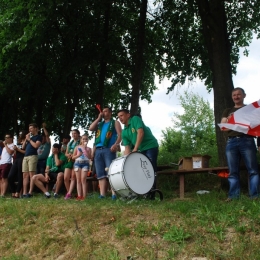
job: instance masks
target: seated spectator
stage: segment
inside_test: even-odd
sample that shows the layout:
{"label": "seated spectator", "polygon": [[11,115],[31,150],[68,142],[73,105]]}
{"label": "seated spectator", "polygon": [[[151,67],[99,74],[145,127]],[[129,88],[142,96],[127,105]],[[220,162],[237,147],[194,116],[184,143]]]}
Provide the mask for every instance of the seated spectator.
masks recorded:
{"label": "seated spectator", "polygon": [[13,136],[10,134],[6,134],[5,137],[5,141],[3,142],[4,146],[3,150],[2,151],[0,163],[0,183],[1,197],[5,197],[5,195],[8,185],[8,178],[7,180],[8,174],[12,166],[12,156],[14,152]]}
{"label": "seated spectator", "polygon": [[47,159],[47,163],[45,171],[45,176],[41,175],[43,174],[38,174],[33,176],[31,181],[33,185],[32,184],[32,188],[27,195],[27,197],[32,197],[32,194],[34,186],[35,185],[44,193],[46,198],[50,198],[51,196],[45,185],[46,184],[51,180],[56,180],[56,187],[54,193],[54,198],[58,198],[58,194],[59,190],[60,189],[63,182],[64,176],[64,166],[67,160],[65,155],[60,151],[60,145],[56,142],[53,146],[52,151],[52,155]]}
{"label": "seated spectator", "polygon": [[[11,169],[8,176],[8,182],[11,189],[13,199],[14,198],[18,198],[20,197],[20,193],[22,189],[23,185],[23,179],[22,164],[25,152],[25,150],[21,148],[23,147],[23,143],[26,142],[26,133],[28,133],[24,130],[19,133],[17,143],[18,144],[14,146],[14,149],[16,157],[14,161]],[[15,183],[17,180],[17,186]]]}

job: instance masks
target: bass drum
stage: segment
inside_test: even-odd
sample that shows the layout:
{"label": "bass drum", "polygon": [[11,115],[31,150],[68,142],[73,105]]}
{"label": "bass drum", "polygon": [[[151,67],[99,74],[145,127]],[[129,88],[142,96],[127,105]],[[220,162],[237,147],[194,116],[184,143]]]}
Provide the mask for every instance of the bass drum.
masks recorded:
{"label": "bass drum", "polygon": [[154,184],[155,176],[154,169],[152,164],[148,157],[138,152],[133,152],[126,156],[120,157],[112,161],[111,166],[110,164],[108,175],[110,184],[113,190],[117,193],[123,197],[130,197],[133,195],[143,195],[149,192]]}

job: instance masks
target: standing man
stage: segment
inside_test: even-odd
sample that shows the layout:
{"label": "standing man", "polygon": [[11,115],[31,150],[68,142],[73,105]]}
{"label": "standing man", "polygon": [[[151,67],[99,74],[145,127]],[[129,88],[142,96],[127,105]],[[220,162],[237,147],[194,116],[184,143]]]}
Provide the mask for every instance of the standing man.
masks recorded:
{"label": "standing man", "polygon": [[12,156],[14,152],[13,136],[10,134],[6,134],[5,137],[5,141],[3,142],[4,146],[2,150],[1,158],[0,163],[0,181],[1,197],[5,197],[5,195],[8,185],[8,180],[7,178],[12,165]]}
{"label": "standing man", "polygon": [[37,151],[41,144],[42,140],[42,136],[38,134],[38,128],[37,124],[33,123],[32,122],[29,126],[29,132],[26,136],[26,142],[23,143],[23,145],[22,149],[25,149],[25,155],[23,161],[22,167],[23,177],[23,197],[31,197],[29,196],[31,195],[27,194],[29,181],[35,174],[37,166],[38,159],[38,155]]}
{"label": "standing man", "polygon": [[[122,132],[122,138],[124,147],[125,145],[125,150],[124,154],[127,155],[131,152],[135,152],[138,151],[142,153],[148,157],[151,161],[155,172],[157,171],[158,144],[157,139],[153,135],[149,127],[145,126],[142,120],[139,116],[135,116],[131,117],[128,109],[122,109],[118,111],[118,117],[121,123],[124,124],[124,128]],[[156,177],[153,187],[155,190],[156,186]],[[151,199],[154,199],[155,194],[154,193],[151,195]]]}
{"label": "standing man", "polygon": [[[229,175],[228,179],[229,183],[229,190],[228,197],[226,201],[230,201],[233,199],[239,198],[240,194],[240,159],[243,159],[247,169],[249,176],[249,194],[251,198],[256,198],[259,196],[258,191],[259,179],[258,170],[258,166],[256,154],[257,152],[254,137],[243,133],[228,129],[221,130],[225,131],[228,139],[226,146],[226,153],[227,161],[229,169]],[[234,88],[232,92],[232,99],[234,103],[234,107],[225,109],[222,115],[221,123],[228,123],[229,120],[232,114],[240,108],[245,106],[244,99],[246,96],[244,89],[240,88]]]}
{"label": "standing man", "polygon": [[[121,141],[121,130],[122,132],[121,126],[119,122],[112,119],[112,109],[108,107],[105,107],[98,117],[90,126],[89,131],[96,131],[95,144],[95,150],[94,161],[96,169],[97,177],[99,181],[100,190],[100,194],[99,198],[105,198],[108,187],[108,183],[107,178],[109,172],[104,169],[109,168],[111,163],[116,157],[116,153]],[[112,200],[116,200],[116,195],[112,189]]]}

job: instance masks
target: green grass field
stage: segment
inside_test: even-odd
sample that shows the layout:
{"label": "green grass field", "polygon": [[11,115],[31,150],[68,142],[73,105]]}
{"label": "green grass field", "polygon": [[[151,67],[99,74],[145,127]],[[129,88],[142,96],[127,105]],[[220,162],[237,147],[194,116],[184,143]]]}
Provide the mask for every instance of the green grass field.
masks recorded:
{"label": "green grass field", "polygon": [[[141,199],[128,203],[122,200],[112,201],[110,197],[100,200],[97,193],[83,201],[56,199],[45,199],[41,193],[29,199],[18,199],[6,198],[0,200],[0,228],[1,236],[0,245],[1,259],[16,260],[24,259],[108,259],[112,260],[123,259],[197,259],[256,259],[260,259],[260,201],[252,201],[246,195],[246,191],[239,200],[229,203],[223,202],[226,198],[226,191],[220,190],[218,180],[214,179],[214,185],[204,181],[208,186],[209,194],[196,195],[196,182],[190,178],[187,182],[187,191],[185,200],[178,199],[178,195],[171,192],[177,186],[167,190],[169,183],[164,181],[165,187],[161,184],[166,198],[162,202],[157,199],[153,201]],[[204,183],[200,180],[200,186]]]}

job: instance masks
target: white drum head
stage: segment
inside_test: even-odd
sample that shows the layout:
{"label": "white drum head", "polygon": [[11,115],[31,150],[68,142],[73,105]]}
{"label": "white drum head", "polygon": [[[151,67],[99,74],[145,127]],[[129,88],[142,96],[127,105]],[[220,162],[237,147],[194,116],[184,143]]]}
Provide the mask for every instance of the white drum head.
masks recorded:
{"label": "white drum head", "polygon": [[132,191],[140,195],[148,193],[151,189],[154,183],[155,178],[154,171],[151,161],[146,156],[141,153],[137,152],[134,152],[129,154],[126,159],[123,167],[124,177],[126,182]]}

